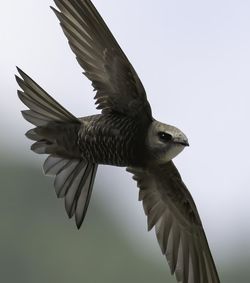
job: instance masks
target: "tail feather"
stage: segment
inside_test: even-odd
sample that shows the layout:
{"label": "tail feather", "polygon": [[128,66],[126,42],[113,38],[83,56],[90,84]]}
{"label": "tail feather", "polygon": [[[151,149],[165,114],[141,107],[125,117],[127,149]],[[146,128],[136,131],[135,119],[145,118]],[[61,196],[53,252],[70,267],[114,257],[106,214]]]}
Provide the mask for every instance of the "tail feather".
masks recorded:
{"label": "tail feather", "polygon": [[73,207],[72,205],[72,209],[75,209],[75,216],[76,224],[78,228],[79,229],[85,217],[89,203],[91,196],[92,191],[95,177],[98,165],[96,164],[91,164],[91,168],[89,174],[88,174],[84,185],[85,189],[79,191],[79,197],[77,198],[75,198],[75,203]]}
{"label": "tail feather", "polygon": [[96,164],[89,163],[84,160],[65,159],[57,156],[50,155],[46,160],[43,167],[45,174],[55,176],[55,180],[54,185],[58,198],[64,198],[65,202],[65,209],[70,219],[75,215],[76,224],[79,229],[85,217],[89,203],[92,191],[94,181],[98,165]]}
{"label": "tail feather", "polygon": [[29,122],[36,126],[34,129],[29,130],[26,134],[27,137],[35,142],[30,148],[35,152],[41,154],[50,154],[44,163],[43,167],[45,175],[50,175],[55,176],[54,186],[57,196],[65,199],[65,209],[70,219],[75,215],[76,226],[80,228],[86,214],[92,191],[94,181],[98,165],[87,161],[81,157],[81,154],[76,146],[77,142],[77,133],[81,124],[80,120],[75,117],[58,103],[26,74],[18,68],[18,71],[21,77],[16,76],[17,82],[23,91],[18,91],[19,99],[30,109],[22,111],[23,117]]}

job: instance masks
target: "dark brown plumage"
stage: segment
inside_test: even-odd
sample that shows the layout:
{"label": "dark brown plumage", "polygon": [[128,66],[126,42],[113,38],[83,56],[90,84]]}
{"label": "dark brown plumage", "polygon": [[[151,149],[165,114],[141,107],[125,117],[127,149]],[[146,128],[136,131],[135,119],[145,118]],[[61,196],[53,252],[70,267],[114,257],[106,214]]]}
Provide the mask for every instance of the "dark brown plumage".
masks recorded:
{"label": "dark brown plumage", "polygon": [[148,229],[155,227],[157,239],[163,253],[166,257],[172,273],[175,273],[177,280],[184,283],[220,283],[219,279],[197,209],[192,198],[172,161],[175,156],[181,152],[188,143],[186,136],[178,129],[172,126],[161,123],[153,119],[144,88],[137,74],[90,0],[54,0],[59,10],[52,8],[57,16],[72,49],[87,78],[91,80],[96,93],[96,98],[97,109],[102,109],[102,114],[81,118],[77,118],[60,105],[29,77],[18,68],[21,78],[15,77],[22,91],[18,91],[18,96],[29,109],[22,112],[24,118],[36,127],[26,133],[27,137],[35,142],[30,148],[37,153],[49,155],[43,166],[45,174],[55,176],[55,188],[57,196],[65,199],[65,208],[69,217],[75,216],[76,225],[79,229],[86,214],[91,195],[98,164],[103,164],[127,167],[128,171],[132,173],[140,189],[139,198],[143,203],[144,211],[148,218]]}

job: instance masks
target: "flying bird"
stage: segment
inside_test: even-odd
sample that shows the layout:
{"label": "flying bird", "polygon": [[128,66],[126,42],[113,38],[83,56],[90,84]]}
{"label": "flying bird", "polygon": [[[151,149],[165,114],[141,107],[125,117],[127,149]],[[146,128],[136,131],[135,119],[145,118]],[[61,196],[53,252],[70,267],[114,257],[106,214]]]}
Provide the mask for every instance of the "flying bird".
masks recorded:
{"label": "flying bird", "polygon": [[30,149],[39,154],[49,154],[43,166],[44,173],[55,177],[54,185],[57,196],[64,199],[66,211],[70,219],[74,216],[77,227],[80,228],[86,214],[90,199],[97,169],[99,164],[127,167],[127,171],[132,173],[139,189],[139,199],[143,204],[148,223],[148,231],[155,227],[156,236],[162,252],[168,262],[172,274],[175,274],[177,281],[185,283],[216,283],[220,282],[199,215],[193,200],[172,160],[176,156],[189,144],[186,135],[176,127],[159,122],[153,118],[150,105],[147,99],[145,90],[136,72],[98,12],[90,0],[54,0],[58,9],[52,8],[59,20],[63,31],[78,62],[84,71],[84,75],[90,80],[95,91],[95,102],[101,114],[81,118],[77,118],[56,101],[25,73],[18,68],[19,75],[16,80],[22,90],[17,91],[21,101],[30,109],[22,111],[22,116],[36,127],[27,132],[25,136],[34,141]]}

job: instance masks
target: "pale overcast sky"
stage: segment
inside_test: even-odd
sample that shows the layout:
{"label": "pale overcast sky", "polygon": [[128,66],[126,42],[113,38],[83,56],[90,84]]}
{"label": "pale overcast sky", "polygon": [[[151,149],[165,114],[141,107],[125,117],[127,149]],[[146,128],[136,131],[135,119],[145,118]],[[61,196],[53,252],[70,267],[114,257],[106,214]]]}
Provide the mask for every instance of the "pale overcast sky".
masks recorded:
{"label": "pale overcast sky", "polygon": [[[214,255],[218,261],[240,250],[239,255],[250,256],[250,214],[249,210],[250,188],[250,150],[249,146],[250,134],[249,128],[250,116],[250,1],[233,1],[205,1],[181,0],[177,1],[159,0],[150,1],[140,0],[96,0],[93,1],[137,71],[144,85],[156,119],[179,127],[189,137],[190,145],[175,161],[183,178],[196,202]],[[10,154],[19,152],[22,158],[28,158],[40,165],[42,159],[28,150],[30,143],[24,136],[24,132],[31,127],[21,118],[20,110],[25,108],[16,96],[17,85],[14,79],[15,66],[18,65],[67,108],[79,117],[98,112],[94,108],[93,93],[88,80],[81,74],[81,70],[76,61],[59,26],[57,19],[49,8],[53,1],[14,0],[1,2],[0,33],[1,50],[0,55],[0,101],[1,153]],[[127,229],[127,225],[120,225],[128,237],[136,236],[147,240],[155,236],[145,233],[146,222],[141,205],[137,200],[137,192],[136,185],[124,169],[100,167],[97,177],[97,183],[107,182],[110,189],[106,192],[99,190],[110,207],[115,198],[114,213],[119,221],[129,225],[134,229]]]}

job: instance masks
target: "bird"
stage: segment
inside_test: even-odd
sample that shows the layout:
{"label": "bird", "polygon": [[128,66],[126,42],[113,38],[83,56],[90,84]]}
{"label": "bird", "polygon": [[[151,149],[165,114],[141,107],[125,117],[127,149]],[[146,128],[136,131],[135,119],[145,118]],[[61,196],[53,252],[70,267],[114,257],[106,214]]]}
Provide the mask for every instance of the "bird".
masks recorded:
{"label": "bird", "polygon": [[33,143],[30,149],[36,153],[49,155],[43,165],[45,175],[53,176],[55,190],[58,198],[64,198],[65,208],[69,218],[74,217],[78,229],[80,228],[86,215],[90,200],[98,165],[107,165],[125,167],[128,172],[132,173],[139,189],[139,199],[142,203],[147,218],[148,230],[155,229],[156,236],[161,250],[169,265],[171,274],[175,274],[177,282],[188,283],[219,283],[220,281],[199,214],[193,199],[172,160],[189,145],[188,139],[184,133],[176,127],[160,122],[153,118],[151,107],[147,99],[146,92],[138,75],[97,10],[90,0],[54,0],[57,8],[51,7],[60,22],[61,27],[76,58],[83,70],[83,74],[91,81],[95,92],[95,103],[101,112],[95,115],[77,118],[62,106],[24,72],[17,66],[18,74],[16,80],[20,88],[18,95],[20,99],[29,109],[22,111],[23,118],[35,126],[25,134]]}

